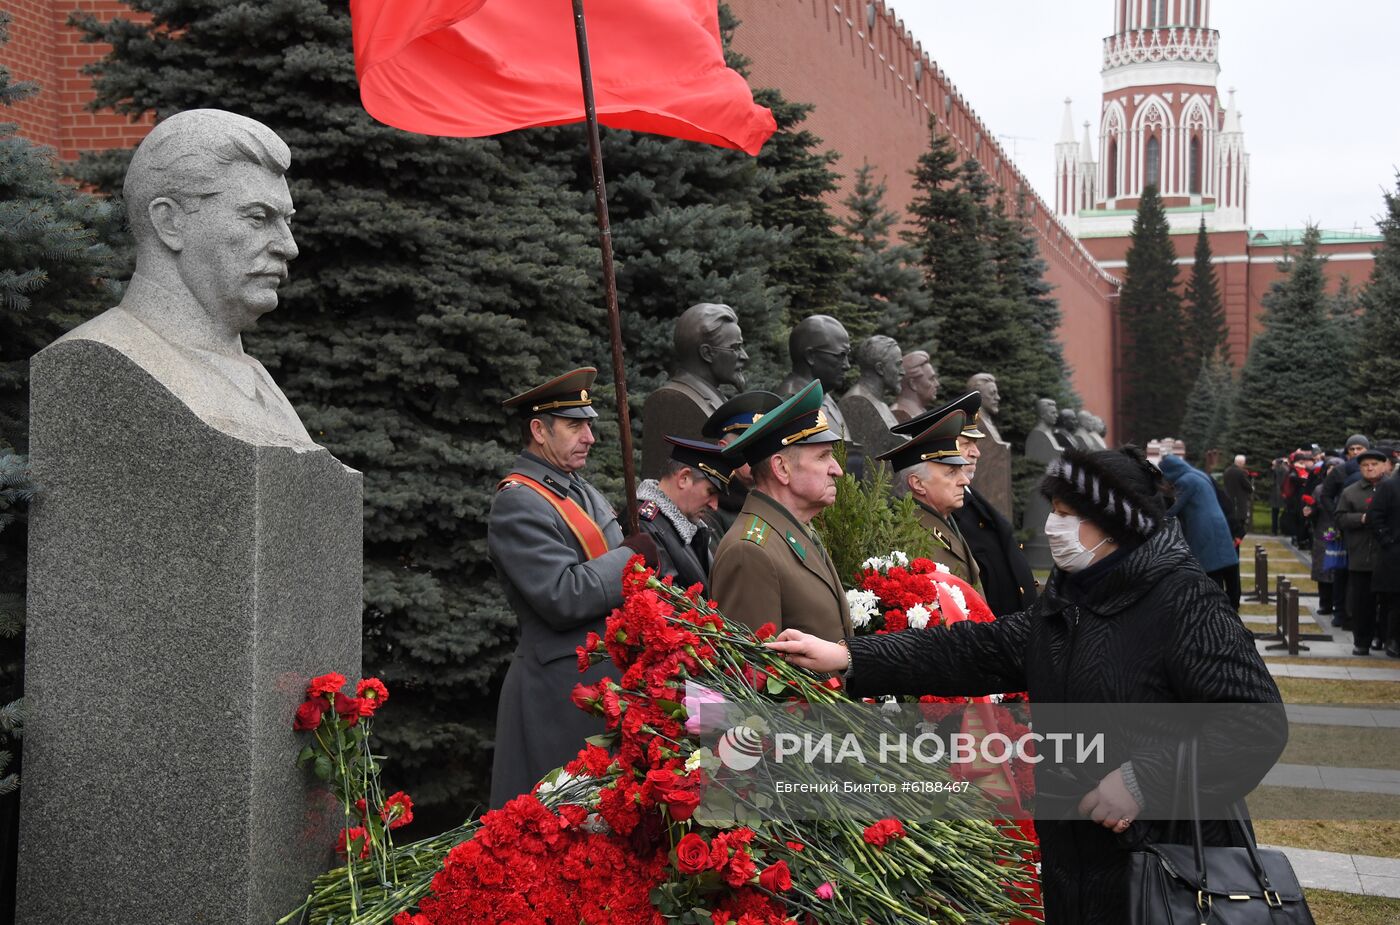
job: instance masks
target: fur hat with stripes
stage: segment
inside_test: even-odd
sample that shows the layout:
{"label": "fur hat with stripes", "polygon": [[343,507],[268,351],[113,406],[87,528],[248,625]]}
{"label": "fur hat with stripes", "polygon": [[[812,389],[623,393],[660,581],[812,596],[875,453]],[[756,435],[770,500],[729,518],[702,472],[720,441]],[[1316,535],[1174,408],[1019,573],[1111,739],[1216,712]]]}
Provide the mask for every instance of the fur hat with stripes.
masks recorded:
{"label": "fur hat with stripes", "polygon": [[1165,517],[1164,495],[1165,479],[1137,447],[1129,445],[1116,450],[1089,452],[1070,449],[1048,466],[1039,490],[1047,499],[1062,501],[1083,518],[1096,524],[1118,543],[1135,545],[1153,533]]}

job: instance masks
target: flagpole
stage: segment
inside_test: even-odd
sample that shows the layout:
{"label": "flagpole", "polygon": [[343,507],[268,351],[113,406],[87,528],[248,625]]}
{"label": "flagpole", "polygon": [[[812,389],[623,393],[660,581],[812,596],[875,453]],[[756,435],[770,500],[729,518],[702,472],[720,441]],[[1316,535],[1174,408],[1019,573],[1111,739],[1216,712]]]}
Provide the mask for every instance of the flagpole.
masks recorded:
{"label": "flagpole", "polygon": [[583,6],[583,0],[572,0],[576,36],[585,109],[591,167],[594,184],[596,216],[599,233],[617,401],[626,498],[625,534],[635,533],[638,528],[633,442],[627,393],[619,308],[598,123],[596,112]]}

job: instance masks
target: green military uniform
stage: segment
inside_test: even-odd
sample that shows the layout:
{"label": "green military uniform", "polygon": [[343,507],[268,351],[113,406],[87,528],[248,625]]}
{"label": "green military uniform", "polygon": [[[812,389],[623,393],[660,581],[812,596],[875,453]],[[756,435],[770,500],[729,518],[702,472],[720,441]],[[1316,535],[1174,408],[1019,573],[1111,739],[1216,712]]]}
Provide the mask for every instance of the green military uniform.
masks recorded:
{"label": "green military uniform", "polygon": [[[839,574],[814,533],[774,499],[758,490],[750,491],[737,518],[720,543],[711,572],[711,590],[723,613],[755,629],[770,621],[779,629],[796,628],[833,642],[852,635],[849,609]],[[821,409],[823,393],[819,382],[814,382],[757,420],[724,451],[726,456],[755,465],[788,446],[840,440],[828,427]]]}
{"label": "green military uniform", "polygon": [[[955,406],[953,410],[939,409],[940,416],[933,421],[930,414],[921,415],[897,426],[895,432],[915,434],[907,442],[876,457],[889,463],[896,472],[924,463],[961,467],[969,463],[961,456],[957,442],[961,434],[981,433],[968,427],[969,415],[962,409]],[[934,547],[933,560],[945,566],[956,576],[980,589],[978,565],[966,541],[951,516],[942,515],[921,500],[916,499],[920,522],[930,532]]]}
{"label": "green military uniform", "polygon": [[[929,447],[947,449],[951,437],[951,448],[956,451],[958,435],[979,440],[987,435],[980,429],[981,392],[974,390],[939,408],[932,409],[897,425],[891,429],[893,433],[911,437],[910,441],[897,450],[904,453],[902,464],[894,468],[899,469],[918,461],[907,451],[911,448],[918,449],[920,459]],[[947,567],[956,576],[981,589],[981,571],[972,549],[960,527],[959,519],[953,511],[946,518],[922,502],[918,502],[920,522],[933,536],[935,548],[933,560]],[[931,461],[959,465],[968,462],[955,452],[956,459],[946,455]],[[964,416],[958,431],[953,431],[950,414],[961,411]]]}
{"label": "green military uniform", "polygon": [[945,518],[930,506],[917,502],[919,520],[922,526],[929,531],[934,541],[933,561],[945,566],[956,576],[980,589],[980,572],[975,558],[953,518]]}
{"label": "green military uniform", "polygon": [[711,584],[722,613],[755,629],[770,621],[780,630],[792,627],[833,642],[852,635],[849,610],[839,574],[815,536],[780,504],[757,489],[750,492],[737,519],[720,544],[711,575]]}

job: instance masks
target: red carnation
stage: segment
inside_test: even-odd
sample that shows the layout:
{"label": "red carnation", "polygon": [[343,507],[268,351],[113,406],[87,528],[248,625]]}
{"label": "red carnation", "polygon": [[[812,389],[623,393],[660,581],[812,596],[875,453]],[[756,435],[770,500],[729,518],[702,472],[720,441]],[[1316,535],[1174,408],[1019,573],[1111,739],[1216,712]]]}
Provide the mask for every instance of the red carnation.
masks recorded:
{"label": "red carnation", "polygon": [[383,682],[377,678],[367,678],[358,682],[356,689],[356,695],[363,700],[372,701],[375,709],[388,699],[389,694]]}
{"label": "red carnation", "polygon": [[329,705],[325,699],[320,697],[306,701],[298,707],[294,722],[294,731],[310,731],[316,729]]}
{"label": "red carnation", "polygon": [[580,683],[575,685],[571,695],[572,702],[580,709],[589,713],[597,712],[602,699],[602,694],[600,690],[600,684],[586,685]]}
{"label": "red carnation", "polygon": [[356,697],[350,697],[340,693],[336,693],[334,699],[334,707],[337,714],[345,721],[348,726],[356,726],[360,718],[372,716],[376,708],[373,702]]}
{"label": "red carnation", "polygon": [[709,869],[709,847],[701,836],[693,832],[687,834],[681,838],[676,847],[677,868],[684,874],[697,874]]}
{"label": "red carnation", "polygon": [[758,640],[764,641],[777,635],[777,629],[775,624],[771,621],[763,624],[756,630],[755,635]]}
{"label": "red carnation", "polygon": [[344,675],[335,672],[331,672],[312,679],[308,684],[307,693],[308,698],[337,693],[347,683]]}
{"label": "red carnation", "polygon": [[390,829],[396,829],[413,822],[413,805],[410,797],[401,790],[388,797],[380,811],[381,818]]}
{"label": "red carnation", "polygon": [[868,843],[877,847],[884,847],[889,841],[904,837],[906,833],[900,821],[896,819],[884,819],[866,828],[863,833],[864,840]]}
{"label": "red carnation", "polygon": [[368,831],[362,826],[356,826],[351,828],[341,830],[336,849],[338,855],[347,856],[350,848],[357,849],[359,858],[368,858],[370,849],[370,840]]}

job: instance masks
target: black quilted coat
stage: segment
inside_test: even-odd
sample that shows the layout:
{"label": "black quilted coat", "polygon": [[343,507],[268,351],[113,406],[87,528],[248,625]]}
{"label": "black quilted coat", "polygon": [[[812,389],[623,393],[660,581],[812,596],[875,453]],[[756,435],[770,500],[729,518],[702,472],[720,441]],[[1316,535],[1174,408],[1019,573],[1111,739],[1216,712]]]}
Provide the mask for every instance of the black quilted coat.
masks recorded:
{"label": "black quilted coat", "polygon": [[[1107,565],[1092,585],[1055,570],[1033,608],[984,624],[965,622],[949,628],[853,639],[849,687],[854,695],[897,694],[974,695],[1025,690],[1030,694],[1036,731],[1055,731],[1059,703],[1280,703],[1280,695],[1253,642],[1221,590],[1200,570],[1174,521],[1169,520],[1142,545]],[[1126,724],[1110,737],[1106,762],[1098,769],[1053,769],[1048,760],[1036,767],[1038,790],[1064,790],[1062,772],[1079,775],[1069,790],[1088,792],[1104,774],[1128,760],[1148,804],[1165,816],[1176,792],[1176,748],[1162,745],[1193,732],[1199,736],[1201,791],[1209,799],[1235,800],[1252,789],[1275,762],[1288,738],[1282,707],[1254,707],[1251,722],[1209,722],[1193,729],[1145,728],[1157,720]],[[1127,867],[1130,842],[1147,836],[1168,840],[1165,823],[1139,822],[1122,837],[1091,821],[1037,821],[1042,847],[1042,883],[1048,925],[1119,925],[1127,919]],[[1203,835],[1209,844],[1237,844],[1233,831],[1222,822],[1206,822]]]}

